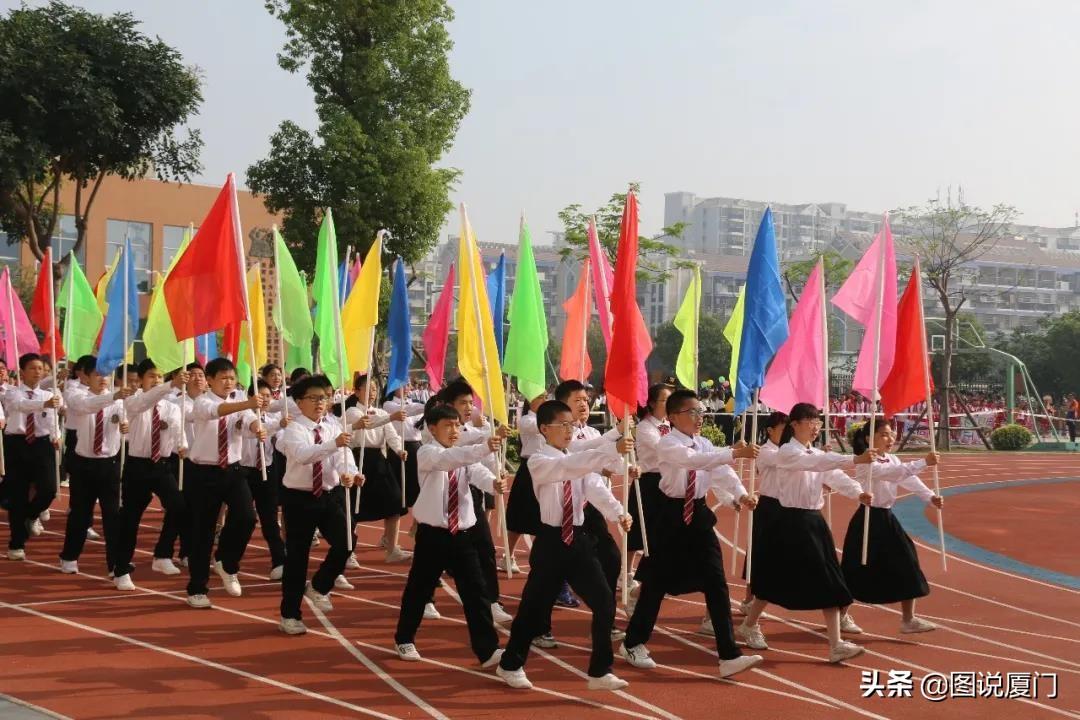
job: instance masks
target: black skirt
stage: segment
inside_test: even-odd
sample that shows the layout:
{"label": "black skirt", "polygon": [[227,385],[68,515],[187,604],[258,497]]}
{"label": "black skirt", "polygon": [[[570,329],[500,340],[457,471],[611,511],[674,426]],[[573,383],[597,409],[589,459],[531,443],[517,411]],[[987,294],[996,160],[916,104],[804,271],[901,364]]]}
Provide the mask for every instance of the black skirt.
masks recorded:
{"label": "black skirt", "polygon": [[723,576],[722,552],[714,530],[716,518],[704,499],[696,500],[690,524],[686,524],[683,519],[684,500],[661,495],[654,507],[654,513],[649,522],[650,555],[641,559],[634,577],[642,583],[659,583],[667,595],[678,595],[703,591],[706,573],[718,573]]}
{"label": "black skirt", "polygon": [[809,610],[848,606],[853,599],[844,579],[836,554],[835,544],[828,526],[820,511],[780,506],[780,511],[770,524],[767,534],[762,535],[761,547],[767,549],[761,554],[755,540],[751,582],[755,597],[790,610]]}
{"label": "black skirt", "polygon": [[[400,482],[397,475],[393,473],[380,448],[369,448],[365,450],[361,471],[366,479],[361,490],[359,510],[353,517],[354,521],[372,521],[405,514],[402,505]],[[354,447],[353,452],[359,467],[360,450]]]}
{"label": "black skirt", "polygon": [[[406,506],[410,508],[415,504],[419,494],[419,489],[417,463],[417,452],[421,445],[420,441],[405,441],[403,446],[408,454],[404,465],[405,469],[405,482]],[[398,484],[398,491],[400,496],[402,464],[399,458],[392,455],[388,460]]]}
{"label": "black skirt", "polygon": [[628,537],[628,550],[633,551],[643,550],[641,528],[643,521],[638,512],[637,492],[639,485],[641,489],[642,508],[645,516],[644,523],[649,536],[652,537],[651,522],[655,511],[655,507],[659,501],[659,484],[661,477],[658,472],[649,472],[641,475],[637,483],[631,484],[628,510],[633,519],[633,524]]}
{"label": "black skirt", "polygon": [[[760,494],[757,507],[754,512],[754,523],[752,531],[752,543],[753,563],[763,562],[770,563],[770,552],[769,541],[772,537],[771,526],[781,514],[782,506],[776,498]],[[746,580],[746,560],[744,555],[742,578]]]}
{"label": "black skirt", "polygon": [[850,520],[844,543],[844,552],[841,566],[845,580],[853,596],[859,601],[876,604],[893,603],[929,595],[929,587],[920,566],[915,546],[889,508],[871,508],[867,560],[865,567],[861,562],[862,542],[865,513],[861,505]]}
{"label": "black skirt", "polygon": [[508,531],[521,534],[536,535],[541,527],[540,511],[528,465],[527,458],[522,458],[511,488],[507,502],[506,519]]}

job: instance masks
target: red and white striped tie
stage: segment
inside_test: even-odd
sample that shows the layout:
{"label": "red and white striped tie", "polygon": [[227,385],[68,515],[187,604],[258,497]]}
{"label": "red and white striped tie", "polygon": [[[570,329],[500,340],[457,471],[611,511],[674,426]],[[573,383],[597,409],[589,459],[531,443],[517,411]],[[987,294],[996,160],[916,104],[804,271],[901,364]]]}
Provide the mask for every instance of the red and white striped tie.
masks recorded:
{"label": "red and white striped tie", "polygon": [[152,408],[151,425],[151,461],[155,463],[161,459],[161,450],[160,446],[161,434],[161,425],[159,412],[156,405]]}
{"label": "red and white striped tie", "polygon": [[[33,443],[35,439],[36,431],[34,412],[28,412],[25,416],[25,434],[27,443]],[[28,398],[33,399],[34,395],[33,390],[26,390]]]}
{"label": "red and white striped tie", "polygon": [[226,417],[220,417],[218,424],[218,466],[225,469],[228,465],[228,429]]}
{"label": "red and white striped tie", "polygon": [[94,430],[93,447],[93,453],[96,455],[102,455],[104,442],[104,410],[98,410],[94,417],[95,426]]}
{"label": "red and white striped tie", "polygon": [[669,425],[665,424],[661,424],[659,427],[659,434],[662,436],[666,436],[670,433],[671,429]]}
{"label": "red and white striped tie", "polygon": [[448,519],[448,529],[452,535],[456,535],[459,530],[459,489],[458,470],[456,469],[449,472],[447,509]]}
{"label": "red and white striped tie", "polygon": [[684,499],[683,518],[684,524],[690,525],[693,513],[693,508],[696,492],[696,470],[689,470],[687,474],[686,490]]}
{"label": "red and white striped tie", "polygon": [[562,520],[562,529],[561,538],[564,544],[568,546],[572,544],[574,535],[573,522],[573,502],[571,481],[564,481],[563,486],[562,509],[563,513]]}
{"label": "red and white striped tie", "polygon": [[[322,460],[313,463],[312,468],[312,491],[315,497],[320,497],[323,492],[323,473]],[[317,446],[322,443],[320,428],[317,426],[314,430],[314,441]]]}

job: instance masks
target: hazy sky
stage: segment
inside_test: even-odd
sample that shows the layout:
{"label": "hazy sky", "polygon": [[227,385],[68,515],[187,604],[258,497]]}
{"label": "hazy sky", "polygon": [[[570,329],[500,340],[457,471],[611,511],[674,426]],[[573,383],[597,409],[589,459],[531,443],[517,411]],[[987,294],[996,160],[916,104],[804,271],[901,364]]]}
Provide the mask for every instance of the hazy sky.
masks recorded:
{"label": "hazy sky", "polygon": [[[1012,203],[1022,211],[1020,222],[1070,226],[1080,203],[1075,181],[1080,158],[1075,129],[1080,103],[1080,45],[1075,40],[1080,4],[1070,0],[906,2],[824,0],[753,3],[713,0],[545,0],[459,0],[451,32],[456,45],[451,58],[453,74],[473,91],[472,107],[445,162],[464,171],[453,200],[466,202],[480,240],[514,242],[519,212],[526,211],[537,240],[559,227],[556,211],[574,201],[592,208],[633,179],[641,182],[642,229],[655,232],[662,223],[663,193],[675,190],[785,202],[837,201],[867,212],[920,202],[949,186],[964,185],[967,199],[975,204]],[[205,72],[205,100],[196,122],[205,139],[203,182],[219,184],[230,169],[240,174],[267,151],[269,134],[286,117],[314,128],[313,100],[303,77],[280,71],[274,58],[285,34],[257,0],[82,0],[91,11],[134,10],[147,32],[159,35]],[[0,0],[4,12],[17,3]]]}

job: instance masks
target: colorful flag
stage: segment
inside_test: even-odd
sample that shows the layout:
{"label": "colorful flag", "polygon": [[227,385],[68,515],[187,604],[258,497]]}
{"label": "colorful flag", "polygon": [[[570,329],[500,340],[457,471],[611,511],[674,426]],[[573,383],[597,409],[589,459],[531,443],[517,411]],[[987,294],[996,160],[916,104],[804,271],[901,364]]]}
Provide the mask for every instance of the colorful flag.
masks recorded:
{"label": "colorful flag", "polygon": [[382,233],[380,232],[369,249],[353,290],[341,310],[341,320],[344,337],[346,355],[350,373],[367,373],[371,362],[373,330],[379,321],[378,314],[382,280],[381,254],[382,250]]}
{"label": "colorful flag", "polygon": [[[882,227],[872,244],[832,300],[834,304],[863,326],[865,330],[852,383],[852,389],[873,400],[880,385],[889,374],[893,366],[897,321],[897,274],[894,244],[886,212]],[[874,365],[875,349],[878,359],[876,371]],[[880,305],[880,329],[878,325],[878,311]],[[877,377],[877,388],[873,381]]]}
{"label": "colorful flag", "polygon": [[[162,291],[164,284],[163,280],[155,284],[151,299],[146,322],[143,332],[143,340],[147,354],[162,372],[170,372],[195,359],[194,340],[189,339],[181,343],[177,340],[166,302]],[[184,233],[181,245],[171,262],[168,270],[171,271],[185,251],[192,238],[191,230],[187,229]]]}
{"label": "colorful flag", "polygon": [[823,264],[820,260],[808,277],[798,302],[790,318],[788,338],[780,348],[767,372],[760,394],[761,401],[773,409],[788,413],[796,403],[805,402],[822,409],[827,401],[825,394],[826,375],[825,356],[827,339],[824,335],[823,315],[825,311],[825,299],[822,289]]}
{"label": "colorful flag", "polygon": [[592,365],[587,348],[587,330],[591,313],[590,300],[588,292],[590,269],[590,262],[586,259],[575,293],[563,303],[567,318],[563,333],[559,375],[562,380],[577,380],[587,383],[592,371]]}
{"label": "colorful flag", "polygon": [[258,370],[268,362],[268,338],[266,318],[266,308],[261,279],[260,265],[256,264],[249,269],[247,275],[247,285],[248,299],[251,316],[250,325],[250,333],[254,349],[254,374],[251,367],[252,355],[248,347],[249,333],[247,320],[241,325],[240,336],[240,345],[236,363],[238,378],[243,385],[251,385]]}
{"label": "colorful flag", "polygon": [[731,394],[735,393],[737,381],[738,365],[745,313],[745,284],[740,287],[736,302],[731,315],[724,328],[723,333],[731,348],[728,378]]}
{"label": "colorful flag", "polygon": [[517,387],[530,400],[544,393],[546,386],[546,365],[549,337],[543,298],[533,251],[530,230],[522,216],[519,234],[519,249],[514,288],[508,315],[509,329],[503,364],[504,372],[517,378]]}
{"label": "colorful flag", "polygon": [[111,373],[127,359],[129,351],[137,337],[140,318],[139,313],[138,290],[134,272],[134,265],[130,239],[126,239],[121,257],[107,289],[108,311],[105,317],[97,360],[97,371],[103,375]]}
{"label": "colorful flag", "polygon": [[701,295],[701,281],[700,266],[695,264],[691,282],[688,287],[682,303],[673,320],[674,326],[682,333],[683,339],[676,365],[676,376],[683,386],[698,391],[698,341]]}
{"label": "colorful flag", "polygon": [[336,387],[342,387],[344,380],[344,371],[339,362],[339,352],[343,352],[339,307],[337,244],[331,209],[327,208],[319,232],[315,276],[311,292],[316,305],[314,323],[315,334],[319,337],[318,361],[322,373],[326,375]]}
{"label": "colorful flag", "polygon": [[507,408],[490,306],[483,277],[482,264],[475,237],[468,219],[466,208],[463,203],[460,208],[462,226],[459,242],[458,270],[460,274],[460,286],[457,325],[457,349],[459,370],[487,411],[500,423],[507,424]]}
{"label": "colorful flag", "polygon": [[223,188],[180,259],[173,266],[164,283],[163,291],[178,341],[222,328],[246,318],[243,287],[244,277],[244,257],[234,174],[230,173]]}
{"label": "colorful flag", "polygon": [[92,353],[103,322],[103,317],[93,292],[74,255],[69,253],[69,267],[57,297],[57,306],[65,310],[63,335],[64,343],[70,358],[78,358]]}
{"label": "colorful flag", "polygon": [[895,346],[896,352],[892,369],[880,388],[881,401],[885,415],[889,417],[927,399],[926,381],[929,377],[931,392],[934,387],[928,369],[928,358],[926,353],[920,266],[917,258],[907,286],[899,302],[897,313],[897,322]]}
{"label": "colorful flag", "polygon": [[94,292],[99,309],[103,317],[107,312],[108,308],[107,293],[107,289],[120,258],[121,253],[119,251],[115,253],[111,264],[106,266],[106,270],[99,278],[95,284],[94,288]]}
{"label": "colorful flag", "polygon": [[505,349],[504,335],[506,312],[506,286],[505,253],[500,253],[500,257],[495,269],[486,279],[486,288],[489,300],[496,345],[500,361],[504,359]]}
{"label": "colorful flag", "polygon": [[201,335],[194,339],[196,358],[200,364],[204,365],[211,360],[219,356],[217,342],[217,332],[213,331]]}
{"label": "colorful flag", "polygon": [[[55,298],[53,294],[53,268],[51,252],[51,248],[46,248],[40,266],[29,314],[30,319],[46,337],[42,349],[55,362],[66,355],[60,336],[58,324],[56,320],[56,309]],[[51,331],[52,338],[47,337]]]}
{"label": "colorful flag", "polygon": [[450,321],[452,310],[455,278],[454,265],[451,264],[443,286],[422,336],[422,340],[426,358],[425,369],[432,388],[438,390],[443,384],[446,354],[449,337]]}
{"label": "colorful flag", "polygon": [[638,208],[635,194],[632,190],[628,192],[622,220],[610,301],[612,317],[612,339],[605,372],[605,386],[609,407],[620,418],[629,412],[636,412],[638,406],[645,406],[647,402],[648,380],[646,361],[652,349],[652,343],[636,298],[636,278],[638,247]]}
{"label": "colorful flag", "polygon": [[612,328],[612,319],[610,305],[610,295],[614,282],[614,273],[606,253],[600,245],[594,216],[588,221],[587,233],[589,248],[589,257],[592,269],[592,277],[593,293],[606,350],[610,353]]}
{"label": "colorful flag", "polygon": [[354,261],[351,265],[349,272],[349,276],[350,288],[354,288],[358,279],[360,272],[362,268],[362,264],[358,252]]}
{"label": "colorful flag", "polygon": [[275,262],[277,270],[277,297],[274,302],[272,321],[281,334],[286,344],[301,354],[291,359],[305,362],[301,365],[291,365],[290,356],[287,352],[285,364],[288,371],[297,367],[311,368],[311,345],[314,332],[307,287],[298,270],[285,242],[275,226],[273,232],[275,247]]}
{"label": "colorful flag", "polygon": [[391,353],[386,388],[388,394],[408,384],[409,379],[409,368],[412,356],[411,327],[407,284],[403,260],[399,256],[395,265],[388,321],[388,334],[391,344]]}
{"label": "colorful flag", "polygon": [[7,366],[13,370],[18,369],[18,358],[23,354],[40,352],[39,342],[24,308],[12,286],[8,267],[6,265],[0,274],[0,322],[3,326],[5,341],[4,353]]}
{"label": "colorful flag", "polygon": [[751,404],[754,392],[763,385],[766,367],[788,336],[786,302],[781,282],[777,249],[771,208],[767,208],[760,223],[748,267],[745,294],[745,311],[737,374],[738,384],[735,390],[735,413],[740,414]]}

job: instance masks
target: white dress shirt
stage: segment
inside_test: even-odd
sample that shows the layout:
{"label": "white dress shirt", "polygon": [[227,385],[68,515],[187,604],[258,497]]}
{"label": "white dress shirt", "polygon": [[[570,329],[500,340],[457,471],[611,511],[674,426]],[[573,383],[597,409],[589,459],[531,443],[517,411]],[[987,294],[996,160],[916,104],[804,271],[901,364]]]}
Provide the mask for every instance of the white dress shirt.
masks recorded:
{"label": "white dress shirt", "polygon": [[[420,429],[416,428],[415,424],[424,413],[425,405],[420,403],[406,401],[405,406],[405,410],[406,416],[405,421],[404,440],[411,442],[420,442],[422,438]],[[391,415],[401,409],[402,405],[400,398],[393,398],[383,403],[382,409]],[[401,426],[400,422],[396,423],[396,429],[400,430]]]}
{"label": "white dress shirt", "polygon": [[669,498],[686,499],[688,470],[696,471],[694,493],[694,499],[704,498],[710,488],[715,489],[719,500],[727,503],[729,498],[736,500],[747,494],[737,475],[730,466],[734,460],[732,450],[727,448],[718,449],[707,439],[697,434],[692,438],[673,428],[670,433],[662,438],[657,445],[657,456],[661,469],[660,490]]}
{"label": "white dress shirt", "polygon": [[611,492],[596,470],[606,468],[615,472],[621,471],[622,460],[613,443],[606,443],[598,448],[572,453],[567,453],[554,448],[545,441],[527,461],[539,507],[542,523],[561,529],[563,517],[562,501],[563,495],[563,483],[569,482],[571,486],[573,525],[580,526],[584,521],[584,504],[587,500],[610,521],[618,521],[623,514],[622,504]]}
{"label": "white dress shirt", "polygon": [[[318,424],[303,415],[299,415],[285,428],[278,442],[278,449],[286,458],[286,470],[282,483],[287,488],[311,492],[313,488],[313,466],[315,462],[322,462],[322,485],[325,492],[340,484],[340,478],[343,473],[353,475],[358,474],[352,453],[346,449],[337,447],[336,439],[341,433],[340,424],[325,416]],[[320,443],[315,443],[315,430],[318,426],[320,433]]]}
{"label": "white dress shirt", "polygon": [[760,449],[755,465],[758,476],[757,492],[762,495],[774,498],[778,498],[780,478],[777,469],[777,461],[780,448],[769,439]]}
{"label": "white dress shirt", "polygon": [[670,429],[666,422],[662,422],[652,415],[648,415],[638,423],[636,430],[635,445],[635,451],[638,465],[643,473],[660,473],[660,463],[657,448],[662,436],[661,426]]}
{"label": "white dress shirt", "polygon": [[776,498],[784,507],[814,510],[820,510],[825,504],[821,486],[826,485],[848,497],[857,498],[862,492],[862,488],[842,470],[855,468],[853,456],[823,451],[815,447],[807,447],[794,438],[778,450],[776,465],[777,471]]}
{"label": "white dress shirt", "polygon": [[34,414],[34,429],[35,437],[50,437],[58,440],[56,429],[56,413],[54,409],[44,407],[44,403],[54,396],[54,392],[36,388],[32,389],[21,382],[17,385],[9,385],[4,395],[4,403],[8,421],[3,432],[10,435],[25,435],[25,418],[28,413]]}
{"label": "white dress shirt", "polygon": [[[358,404],[345,412],[345,424],[352,436],[351,446],[357,448],[362,447],[373,450],[377,450],[385,456],[387,446],[395,453],[400,453],[403,449],[403,443],[397,429],[401,425],[391,422],[389,413],[382,409],[374,407],[365,407]],[[366,414],[371,424],[366,430],[353,429],[353,424]]]}
{"label": "white dress shirt", "polygon": [[[90,392],[74,394],[71,398],[72,404],[71,408],[78,418],[74,427],[77,433],[77,440],[75,451],[78,456],[88,458],[107,458],[115,456],[119,452],[121,440],[120,425],[123,418],[123,402],[114,398],[114,393],[106,389],[99,394]],[[102,449],[100,453],[94,451],[94,441],[99,421],[103,427]]]}
{"label": "white dress shirt", "polygon": [[417,452],[418,477],[420,492],[412,511],[417,521],[435,527],[448,528],[449,473],[456,470],[458,479],[458,528],[465,531],[477,522],[468,485],[473,485],[488,493],[494,493],[494,474],[480,462],[490,451],[482,445],[445,447],[434,440],[421,446]]}
{"label": "white dress shirt", "polygon": [[[888,454],[873,463],[872,480],[873,507],[890,509],[896,502],[898,487],[908,490],[921,498],[924,502],[929,503],[934,494],[916,475],[927,467],[926,461],[920,459],[912,462],[904,463],[896,455]],[[857,465],[856,470],[856,479],[862,487],[866,487],[867,479],[870,474],[870,465]]]}
{"label": "white dress shirt", "polygon": [[128,452],[134,457],[150,459],[152,454],[152,421],[154,408],[158,410],[159,420],[163,425],[159,435],[159,448],[160,458],[167,458],[176,452],[183,438],[179,406],[169,400],[174,390],[169,384],[162,383],[148,391],[140,390],[134,395],[124,401],[129,423]]}
{"label": "white dress shirt", "polygon": [[[206,391],[193,400],[190,417],[193,424],[194,434],[191,444],[190,459],[197,464],[216,466],[219,462],[218,444],[219,406],[226,402],[233,403],[244,402],[245,398],[239,393],[234,391],[228,398],[222,398],[211,391]],[[224,416],[227,435],[227,464],[237,464],[241,461],[243,438],[253,436],[249,427],[259,419],[251,409]]]}
{"label": "white dress shirt", "polygon": [[530,412],[528,415],[521,416],[518,425],[521,448],[520,455],[524,460],[532,456],[539,448],[544,443],[544,439],[539,430],[535,413]]}

